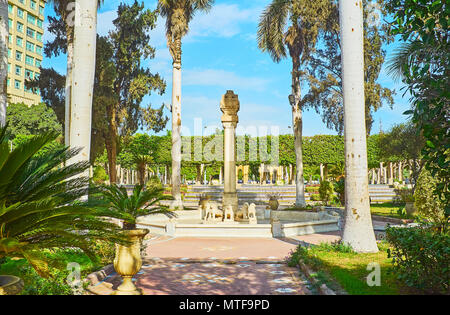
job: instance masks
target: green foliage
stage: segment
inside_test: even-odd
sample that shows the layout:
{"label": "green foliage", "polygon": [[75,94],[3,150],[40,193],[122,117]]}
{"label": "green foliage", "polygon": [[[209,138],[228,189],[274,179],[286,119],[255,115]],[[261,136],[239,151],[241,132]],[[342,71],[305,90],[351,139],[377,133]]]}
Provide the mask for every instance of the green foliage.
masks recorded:
{"label": "green foliage", "polygon": [[414,202],[414,194],[412,190],[412,189],[405,187],[399,187],[401,188],[397,188],[394,190],[396,194],[397,198],[399,198],[403,203],[408,202]]}
{"label": "green foliage", "polygon": [[10,104],[7,108],[7,123],[9,124],[8,131],[11,135],[11,138],[15,138],[19,135],[35,135],[46,132],[62,133],[62,128],[53,110],[43,103],[36,105],[28,106],[22,103],[18,103],[16,104]]}
{"label": "green foliage", "polygon": [[93,242],[98,239],[108,239],[112,241],[123,242],[122,238],[117,235],[117,226],[104,220],[104,217],[114,217],[114,213],[96,207],[87,201],[79,200],[88,194],[88,179],[80,176],[90,165],[86,162],[76,163],[69,166],[62,166],[65,162],[80,152],[76,149],[61,148],[36,156],[41,149],[55,139],[56,135],[49,133],[31,138],[11,151],[5,135],[6,128],[1,128],[0,133],[0,257],[21,257],[27,259],[40,275],[49,276],[49,265],[53,261],[47,261],[42,249],[65,248],[80,248],[88,255],[95,259],[92,249]]}
{"label": "green foliage", "polygon": [[345,206],[345,177],[341,177],[338,181],[334,183],[334,190],[338,195],[339,201],[341,205],[341,206]]}
{"label": "green foliage", "polygon": [[419,216],[427,221],[437,225],[441,225],[442,224],[445,228],[446,219],[444,213],[444,209],[443,204],[439,197],[434,194],[438,181],[438,179],[432,177],[429,171],[424,168],[419,176],[418,180],[414,194],[415,206],[418,212]]}
{"label": "green foliage", "polygon": [[391,61],[390,69],[394,76],[400,77],[407,86],[407,91],[411,94],[412,109],[404,113],[412,116],[412,121],[425,138],[425,145],[422,152],[422,156],[431,175],[442,180],[436,185],[435,194],[442,199],[446,216],[450,216],[450,122],[448,118],[450,75],[449,69],[450,47],[448,37],[449,14],[448,3],[444,1],[422,0],[418,1],[406,0],[390,0],[385,4],[392,17],[392,34],[400,36],[405,43]]}
{"label": "green foliage", "polygon": [[39,77],[32,80],[26,80],[26,87],[33,89],[39,89],[41,97],[43,101],[47,106],[47,107],[52,109],[56,115],[58,121],[60,126],[64,127],[65,121],[65,89],[66,77],[60,74],[52,68],[41,68]]}
{"label": "green foliage", "polygon": [[388,250],[388,256],[393,258],[394,269],[399,279],[408,286],[417,288],[429,293],[449,293],[449,289],[450,269],[448,263],[450,260],[450,235],[447,233],[434,233],[428,229],[420,228],[393,228],[391,227],[386,230],[386,238],[393,248]]}
{"label": "green foliage", "polygon": [[[132,135],[140,128],[144,128],[158,132],[164,128],[168,120],[163,114],[163,106],[157,109],[152,108],[150,104],[142,104],[145,97],[155,93],[161,95],[165,92],[166,84],[159,74],[153,74],[148,67],[142,65],[144,60],[154,59],[156,50],[150,44],[150,31],[156,27],[157,12],[152,10],[144,9],[144,5],[136,1],[130,5],[122,3],[117,10],[117,18],[113,21],[114,29],[106,36],[99,36],[97,41],[96,62],[96,71],[93,106],[93,130],[102,139],[101,144],[106,146],[110,168],[114,170],[116,166],[116,157],[120,150],[119,145],[120,136],[128,137]],[[114,171],[109,175],[115,177]]]}
{"label": "green foliage", "polygon": [[150,190],[159,189],[163,189],[163,186],[160,180],[157,176],[152,176],[148,181],[146,185],[147,189]]}
{"label": "green foliage", "polygon": [[[329,1],[330,8],[327,15],[322,23],[317,49],[312,52],[311,57],[305,76],[310,86],[309,91],[302,101],[302,105],[312,107],[321,115],[323,120],[330,129],[334,129],[341,135],[343,131],[343,122],[344,116],[341,77],[341,63],[340,28],[339,22],[338,0]],[[384,44],[389,43],[394,39],[388,33],[386,24],[377,25],[370,21],[371,14],[368,0],[363,0],[364,18],[364,51],[365,85],[366,128],[369,135],[373,122],[373,114],[386,103],[393,106],[393,93],[389,88],[383,86],[378,80],[386,54]],[[380,10],[384,15],[385,11],[384,5],[379,5]]]}
{"label": "green foliage", "polygon": [[106,182],[109,178],[104,168],[100,166],[98,166],[94,168],[93,174],[92,181],[97,184],[102,184]]}
{"label": "green foliage", "polygon": [[131,230],[136,228],[136,221],[138,217],[148,215],[162,213],[169,217],[174,217],[175,215],[169,211],[167,207],[160,204],[161,201],[166,200],[172,200],[172,198],[163,194],[164,189],[156,187],[145,189],[140,185],[135,186],[131,195],[129,196],[125,187],[120,187],[114,184],[109,186],[105,185],[101,187],[102,196],[106,207],[124,220],[124,229]]}
{"label": "green foliage", "polygon": [[331,200],[333,199],[334,193],[334,189],[333,185],[330,181],[326,180],[322,180],[320,184],[319,191],[320,199],[326,204],[324,205],[328,205]]}

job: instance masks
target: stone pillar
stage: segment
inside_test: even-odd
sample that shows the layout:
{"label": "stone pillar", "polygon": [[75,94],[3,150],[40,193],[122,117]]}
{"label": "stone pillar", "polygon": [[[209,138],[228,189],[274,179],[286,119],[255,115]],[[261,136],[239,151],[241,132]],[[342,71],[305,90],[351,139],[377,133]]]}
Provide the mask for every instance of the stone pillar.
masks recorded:
{"label": "stone pillar", "polygon": [[391,162],[389,162],[389,179],[388,183],[389,185],[393,185],[394,180],[394,176],[393,163]]}
{"label": "stone pillar", "polygon": [[324,179],[324,172],[323,165],[324,164],[320,163],[320,180],[323,181]]}
{"label": "stone pillar", "polygon": [[220,104],[220,108],[223,113],[222,117],[222,121],[224,129],[224,181],[223,204],[223,209],[230,205],[231,205],[235,213],[238,209],[238,201],[236,187],[236,170],[235,147],[235,129],[239,120],[237,114],[240,108],[240,105],[237,94],[236,96],[233,91],[227,91],[227,93],[223,96]]}
{"label": "stone pillar", "polygon": [[223,181],[223,166],[220,166],[219,181],[219,185],[222,185]]}
{"label": "stone pillar", "polygon": [[398,165],[398,179],[400,182],[401,184],[403,181],[403,175],[402,162],[399,162]]}

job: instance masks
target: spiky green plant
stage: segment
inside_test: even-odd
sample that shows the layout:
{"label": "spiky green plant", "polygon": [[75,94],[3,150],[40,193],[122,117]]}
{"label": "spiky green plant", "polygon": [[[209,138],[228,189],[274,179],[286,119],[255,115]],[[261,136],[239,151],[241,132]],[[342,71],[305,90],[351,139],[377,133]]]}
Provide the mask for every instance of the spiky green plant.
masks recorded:
{"label": "spiky green plant", "polygon": [[123,228],[126,230],[136,229],[136,221],[138,217],[161,213],[169,217],[175,217],[174,213],[168,210],[166,206],[160,204],[161,201],[166,200],[170,200],[174,199],[170,196],[163,194],[164,189],[159,187],[151,187],[147,190],[140,185],[135,186],[131,195],[129,195],[125,187],[114,184],[102,186],[101,191],[108,208],[122,217],[124,221]]}
{"label": "spiky green plant", "polygon": [[120,243],[125,241],[119,234],[119,227],[105,219],[105,217],[118,217],[117,214],[103,208],[93,206],[91,202],[82,200],[88,193],[88,178],[76,177],[90,166],[87,162],[73,164],[69,166],[64,166],[64,162],[79,153],[78,149],[59,148],[36,155],[43,147],[56,138],[55,134],[49,133],[33,137],[21,144],[11,151],[6,137],[6,127],[0,129],[0,257],[19,257],[27,259],[40,275],[49,276],[49,262],[45,260],[43,253],[45,249],[65,248],[80,248],[95,261],[95,256],[91,249],[96,240],[106,240]]}

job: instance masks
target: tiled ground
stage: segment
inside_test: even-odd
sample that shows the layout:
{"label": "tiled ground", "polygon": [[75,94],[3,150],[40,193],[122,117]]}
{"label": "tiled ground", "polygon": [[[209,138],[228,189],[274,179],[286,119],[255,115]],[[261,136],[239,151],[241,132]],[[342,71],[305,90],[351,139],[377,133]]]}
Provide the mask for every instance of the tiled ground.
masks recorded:
{"label": "tiled ground", "polygon": [[[211,261],[195,262],[189,261],[162,259],[147,261],[143,266],[141,270],[135,277],[135,285],[142,290],[145,295],[281,295],[301,295],[310,294],[303,280],[299,276],[298,268],[290,268],[276,260],[272,264],[268,261],[260,262],[242,260],[232,261]],[[110,278],[90,289],[96,294],[110,294],[120,284],[121,280],[117,274],[112,274]]]}

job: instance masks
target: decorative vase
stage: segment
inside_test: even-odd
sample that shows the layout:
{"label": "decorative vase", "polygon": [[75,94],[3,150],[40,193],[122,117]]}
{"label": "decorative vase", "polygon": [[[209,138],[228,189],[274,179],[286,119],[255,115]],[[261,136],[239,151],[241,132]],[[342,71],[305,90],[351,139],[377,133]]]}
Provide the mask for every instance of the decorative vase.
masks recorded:
{"label": "decorative vase", "polygon": [[21,293],[24,287],[24,283],[22,279],[18,277],[9,275],[0,275],[0,295],[17,295]]}
{"label": "decorative vase", "polygon": [[114,261],[114,268],[117,273],[121,275],[123,279],[122,283],[113,294],[116,295],[140,295],[143,293],[135,287],[132,280],[133,276],[138,273],[142,265],[142,260],[140,250],[142,241],[146,234],[150,231],[146,229],[137,229],[135,230],[125,230],[123,232],[128,238],[132,245],[124,245],[116,244],[116,253]]}
{"label": "decorative vase", "polygon": [[406,202],[405,206],[405,210],[408,216],[409,215],[414,215],[416,213],[416,209],[414,203],[415,202]]}
{"label": "decorative vase", "polygon": [[273,198],[274,199],[269,199],[269,205],[270,209],[274,211],[278,209],[279,205],[279,203],[277,199]]}

